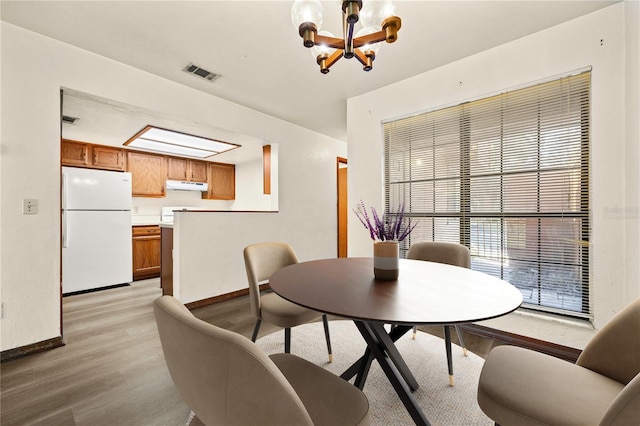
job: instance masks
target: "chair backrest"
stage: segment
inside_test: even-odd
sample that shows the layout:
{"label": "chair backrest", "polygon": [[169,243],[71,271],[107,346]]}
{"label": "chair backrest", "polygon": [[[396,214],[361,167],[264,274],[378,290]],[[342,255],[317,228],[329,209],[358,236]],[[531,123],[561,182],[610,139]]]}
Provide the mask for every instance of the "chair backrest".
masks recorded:
{"label": "chair backrest", "polygon": [[598,424],[598,426],[625,426],[637,424],[640,417],[640,374],[638,374],[627,384],[614,400],[607,410]]}
{"label": "chair backrest", "polygon": [[239,424],[281,425],[286,424],[312,425],[311,419],[302,402],[291,385],[270,358],[248,339],[240,335],[207,323],[193,316],[183,304],[171,296],[163,296],[154,301],[154,309],[162,347],[170,374],[181,396],[200,420],[206,425]]}
{"label": "chair backrest", "polygon": [[620,312],[599,330],[586,346],[577,360],[577,364],[624,384],[627,384],[640,373],[640,299],[637,299]]}
{"label": "chair backrest", "polygon": [[264,242],[247,246],[243,251],[246,271],[248,280],[249,288],[251,309],[256,318],[261,319],[260,306],[260,292],[259,287],[260,283],[266,282],[271,276],[275,272],[282,268],[299,262],[298,258],[294,250],[289,244],[281,242]]}
{"label": "chair backrest", "polygon": [[407,259],[421,260],[434,262],[469,268],[470,266],[470,251],[466,246],[457,243],[439,242],[419,242],[411,245],[407,255]]}

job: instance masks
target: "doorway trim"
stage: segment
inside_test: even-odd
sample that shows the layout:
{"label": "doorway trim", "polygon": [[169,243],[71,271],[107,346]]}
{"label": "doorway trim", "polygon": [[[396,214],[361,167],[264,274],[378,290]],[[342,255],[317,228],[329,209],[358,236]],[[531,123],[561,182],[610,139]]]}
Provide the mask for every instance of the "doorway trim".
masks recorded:
{"label": "doorway trim", "polygon": [[348,175],[347,158],[337,157],[336,166],[337,196],[337,257],[348,257],[348,208],[347,185]]}

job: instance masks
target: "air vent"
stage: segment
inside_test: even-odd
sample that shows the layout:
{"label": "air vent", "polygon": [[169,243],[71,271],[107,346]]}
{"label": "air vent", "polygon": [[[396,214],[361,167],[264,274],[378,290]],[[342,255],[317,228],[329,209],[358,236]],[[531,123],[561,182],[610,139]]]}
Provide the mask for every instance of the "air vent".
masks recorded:
{"label": "air vent", "polygon": [[182,70],[186,72],[204,79],[209,81],[213,81],[221,75],[210,72],[191,63]]}
{"label": "air vent", "polygon": [[62,122],[65,124],[75,124],[79,119],[80,118],[64,115],[62,117]]}

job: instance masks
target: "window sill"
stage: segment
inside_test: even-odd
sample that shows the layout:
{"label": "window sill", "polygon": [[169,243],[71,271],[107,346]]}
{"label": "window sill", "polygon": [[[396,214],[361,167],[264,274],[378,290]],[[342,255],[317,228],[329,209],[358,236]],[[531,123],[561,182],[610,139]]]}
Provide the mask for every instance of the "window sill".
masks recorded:
{"label": "window sill", "polygon": [[478,322],[477,324],[483,326],[556,344],[582,350],[592,338],[596,332],[592,325],[589,321],[562,317],[550,314],[546,314],[519,309],[513,313],[494,319]]}

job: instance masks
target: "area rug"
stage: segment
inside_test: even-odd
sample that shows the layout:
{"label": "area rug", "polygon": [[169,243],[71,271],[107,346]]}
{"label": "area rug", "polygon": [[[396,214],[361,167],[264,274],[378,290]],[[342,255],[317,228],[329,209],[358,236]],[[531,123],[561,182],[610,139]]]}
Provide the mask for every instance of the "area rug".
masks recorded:
{"label": "area rug", "polygon": [[[485,416],[477,405],[476,394],[478,379],[484,360],[480,357],[471,353],[464,357],[461,347],[453,345],[453,361],[456,386],[449,386],[444,340],[426,333],[418,332],[415,341],[409,332],[395,343],[420,386],[413,396],[418,402],[430,423],[435,426],[446,426],[493,425],[492,421]],[[336,374],[341,374],[364,353],[365,343],[352,321],[330,321],[330,329],[334,360],[333,364],[328,362],[322,322],[312,323],[292,328],[292,353],[311,361]],[[372,424],[378,426],[396,425],[401,426],[415,424],[376,361],[374,361],[363,391],[369,399]],[[259,339],[256,343],[268,354],[284,352],[284,331],[279,331]]]}

